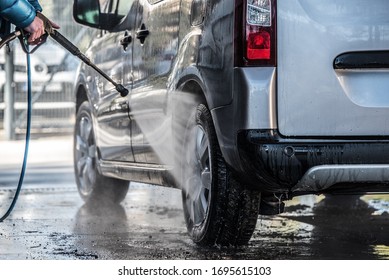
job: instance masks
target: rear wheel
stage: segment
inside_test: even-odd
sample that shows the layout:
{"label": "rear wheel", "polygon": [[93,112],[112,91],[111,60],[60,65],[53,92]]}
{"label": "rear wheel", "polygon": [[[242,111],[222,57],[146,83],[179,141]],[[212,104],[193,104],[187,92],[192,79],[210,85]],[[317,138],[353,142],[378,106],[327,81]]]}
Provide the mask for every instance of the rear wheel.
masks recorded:
{"label": "rear wheel", "polygon": [[185,135],[183,152],[184,156],[182,167],[182,192],[184,213],[188,231],[192,239],[200,245],[211,245],[215,244],[226,245],[244,245],[249,241],[255,228],[259,210],[260,192],[244,188],[235,178],[223,159],[217,140],[215,131],[210,113],[204,104],[197,105],[195,114],[188,123]]}
{"label": "rear wheel", "polygon": [[97,200],[104,200],[111,202],[120,203],[126,196],[129,186],[129,182],[113,178],[102,176],[97,169],[97,151],[95,141],[91,111],[91,107],[88,101],[84,101],[78,109],[76,120],[74,138],[74,165],[76,181],[79,192],[84,201]]}

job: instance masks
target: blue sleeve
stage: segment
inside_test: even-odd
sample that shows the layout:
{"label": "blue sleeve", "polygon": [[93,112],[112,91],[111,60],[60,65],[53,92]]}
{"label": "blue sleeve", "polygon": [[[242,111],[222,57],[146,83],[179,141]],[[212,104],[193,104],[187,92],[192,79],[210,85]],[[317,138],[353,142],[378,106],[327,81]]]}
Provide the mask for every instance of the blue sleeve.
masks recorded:
{"label": "blue sleeve", "polygon": [[36,15],[36,10],[41,10],[41,6],[39,4],[37,0],[0,0],[0,16],[9,21],[20,28],[24,28],[31,24],[34,19]]}
{"label": "blue sleeve", "polygon": [[34,7],[36,11],[40,11],[41,13],[42,9],[42,8],[38,1],[39,0],[28,0],[33,7]]}

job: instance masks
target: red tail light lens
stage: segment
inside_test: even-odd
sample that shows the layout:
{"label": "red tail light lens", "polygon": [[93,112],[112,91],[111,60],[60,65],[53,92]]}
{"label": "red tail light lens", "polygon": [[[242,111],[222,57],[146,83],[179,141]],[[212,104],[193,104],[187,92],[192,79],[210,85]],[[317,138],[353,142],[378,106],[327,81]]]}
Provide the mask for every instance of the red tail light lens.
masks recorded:
{"label": "red tail light lens", "polygon": [[[243,39],[243,45],[239,46],[239,45],[235,47],[236,55],[240,55],[241,58],[236,57],[235,64],[239,66],[276,66],[276,0],[236,0],[235,19],[235,32]],[[242,22],[244,25],[242,31],[237,30]],[[237,44],[242,44],[237,41],[234,42]],[[238,15],[242,12],[242,16]]]}
{"label": "red tail light lens", "polygon": [[271,36],[268,31],[264,31],[252,32],[248,31],[247,46],[247,59],[252,60],[270,60],[271,58]]}

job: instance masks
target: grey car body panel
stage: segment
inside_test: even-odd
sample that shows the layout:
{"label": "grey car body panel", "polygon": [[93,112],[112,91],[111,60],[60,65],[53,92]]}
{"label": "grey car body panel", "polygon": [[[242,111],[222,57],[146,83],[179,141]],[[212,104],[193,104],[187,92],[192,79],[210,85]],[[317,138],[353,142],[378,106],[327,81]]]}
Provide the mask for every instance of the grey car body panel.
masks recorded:
{"label": "grey car body panel", "polygon": [[277,79],[278,93],[278,121],[280,134],[287,136],[309,136],[348,135],[352,136],[369,135],[389,135],[389,99],[387,93],[389,89],[389,69],[357,69],[335,71],[332,64],[335,58],[341,53],[353,51],[365,51],[386,50],[389,45],[389,18],[387,14],[389,7],[389,2],[385,0],[330,0],[326,1],[316,0],[292,0],[288,1],[278,1],[277,7],[278,25],[278,75]]}
{"label": "grey car body panel", "polygon": [[[95,118],[94,122],[96,143],[101,157],[108,160],[125,161],[132,161],[133,155],[131,145],[130,132],[128,128],[130,124],[130,120],[128,117],[128,104],[127,99],[120,96],[113,87],[103,78],[89,70],[87,79],[89,80],[89,89],[91,93]],[[129,56],[118,45],[121,33],[111,33],[105,32],[100,37],[96,39],[88,53],[92,53],[96,65],[111,76],[117,83],[123,83],[123,69],[125,69],[125,64],[129,61],[125,59]]]}
{"label": "grey car body panel", "polygon": [[159,131],[165,118],[167,104],[167,91],[166,89],[173,62],[178,50],[179,22],[179,6],[180,0],[164,1],[160,1],[154,4],[150,4],[148,0],[140,0],[138,4],[137,18],[135,28],[136,33],[142,28],[146,29],[151,33],[147,36],[142,44],[139,39],[135,38],[131,46],[133,54],[132,73],[132,90],[129,98],[130,108],[129,115],[131,119],[137,119],[138,122],[132,121],[131,126],[133,143],[132,144],[135,160],[135,162],[140,162],[154,164],[162,164],[160,159],[151,146],[160,145],[164,145],[163,141],[150,143],[143,130],[152,131]]}
{"label": "grey car body panel", "polygon": [[240,158],[238,150],[237,137],[237,132],[242,130],[257,129],[277,129],[276,108],[276,89],[275,85],[276,77],[276,69],[273,67],[252,67],[250,68],[235,68],[233,78],[233,102],[229,105],[216,108],[211,111],[216,124],[220,124],[215,126],[222,152],[228,164],[241,172],[244,172],[244,167],[240,165]]}
{"label": "grey car body panel", "polygon": [[208,1],[207,12],[202,29],[201,41],[198,50],[198,56],[197,67],[204,82],[205,92],[209,108],[211,109],[232,103],[233,72],[234,54],[233,48],[234,20],[234,1],[216,0]]}

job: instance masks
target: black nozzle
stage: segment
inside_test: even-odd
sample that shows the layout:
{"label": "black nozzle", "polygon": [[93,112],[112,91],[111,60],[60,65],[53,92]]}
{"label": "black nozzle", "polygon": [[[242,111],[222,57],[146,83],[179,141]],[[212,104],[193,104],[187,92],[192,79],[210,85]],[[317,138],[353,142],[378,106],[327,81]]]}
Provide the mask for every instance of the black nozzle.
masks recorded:
{"label": "black nozzle", "polygon": [[119,92],[122,97],[123,97],[127,96],[129,92],[123,85],[119,84],[116,85],[116,90]]}

